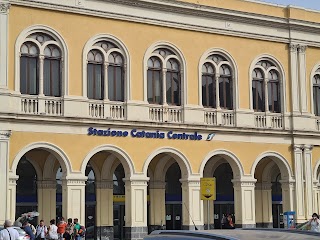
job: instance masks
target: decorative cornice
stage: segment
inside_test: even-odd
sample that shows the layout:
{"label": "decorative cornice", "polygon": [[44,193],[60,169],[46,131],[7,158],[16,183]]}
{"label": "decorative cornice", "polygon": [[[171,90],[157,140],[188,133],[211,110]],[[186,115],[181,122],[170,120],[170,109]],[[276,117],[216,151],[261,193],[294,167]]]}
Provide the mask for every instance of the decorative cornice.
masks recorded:
{"label": "decorative cornice", "polygon": [[290,43],[289,46],[291,52],[295,52],[296,53],[298,51],[299,45],[297,44]]}
{"label": "decorative cornice", "polygon": [[152,189],[165,189],[166,185],[166,183],[161,181],[150,181],[149,184],[149,188]]}
{"label": "decorative cornice", "polygon": [[235,179],[230,181],[233,183],[233,187],[235,188],[236,187],[255,187],[257,180],[255,179],[245,179],[243,180],[239,179]]}
{"label": "decorative cornice", "polygon": [[255,186],[257,190],[271,190],[269,191],[273,190],[270,188],[272,188],[272,184],[270,183],[256,183],[256,186]]}
{"label": "decorative cornice", "polygon": [[0,14],[7,14],[9,11],[10,7],[10,3],[0,3]]}
{"label": "decorative cornice", "polygon": [[37,185],[38,189],[56,189],[56,181],[37,181]]}
{"label": "decorative cornice", "polygon": [[96,184],[96,188],[99,189],[113,189],[113,181],[98,181],[94,184]]}
{"label": "decorative cornice", "polygon": [[298,50],[299,53],[305,53],[308,46],[303,45],[299,45]]}
{"label": "decorative cornice", "polygon": [[8,140],[10,137],[12,133],[12,131],[10,130],[0,130],[0,139],[3,139]]}

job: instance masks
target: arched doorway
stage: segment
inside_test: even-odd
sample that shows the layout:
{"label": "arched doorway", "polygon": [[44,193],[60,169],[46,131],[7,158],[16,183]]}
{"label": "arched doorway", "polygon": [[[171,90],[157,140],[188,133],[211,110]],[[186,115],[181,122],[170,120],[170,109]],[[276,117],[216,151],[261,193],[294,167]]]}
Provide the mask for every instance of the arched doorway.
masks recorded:
{"label": "arched doorway", "polygon": [[255,200],[256,208],[255,212],[256,216],[256,223],[257,227],[272,228],[283,228],[283,212],[287,211],[292,210],[290,195],[291,195],[290,190],[288,187],[290,179],[290,173],[287,166],[286,162],[278,157],[273,155],[265,155],[257,159],[255,166],[252,170],[254,170],[254,175],[255,179],[257,179],[255,191]]}
{"label": "arched doorway", "polygon": [[123,166],[119,163],[115,170],[113,174],[113,215],[114,235],[114,239],[124,239],[125,237],[125,233],[124,229],[125,225],[125,184],[124,180],[125,178],[125,174]]}
{"label": "arched doorway", "polygon": [[89,239],[93,238],[96,239],[96,190],[95,177],[95,173],[90,163],[90,161],[86,167],[85,174],[87,178],[87,179],[85,187],[85,210],[86,208],[85,215],[85,224],[87,231],[86,238]]}

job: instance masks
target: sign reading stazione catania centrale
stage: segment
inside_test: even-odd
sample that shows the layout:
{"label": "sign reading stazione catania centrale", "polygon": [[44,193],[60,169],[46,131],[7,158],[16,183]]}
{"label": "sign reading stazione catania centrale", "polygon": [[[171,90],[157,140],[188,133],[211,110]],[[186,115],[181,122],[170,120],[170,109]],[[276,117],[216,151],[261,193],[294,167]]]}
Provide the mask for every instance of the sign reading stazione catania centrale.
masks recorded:
{"label": "sign reading stazione catania centrale", "polygon": [[[97,129],[89,126],[87,135],[92,136],[117,137],[127,137],[138,138],[161,139],[184,140],[198,141],[203,140],[203,135],[196,132],[189,133],[183,132],[182,133],[178,132],[171,131],[163,132],[158,130],[154,131],[148,131],[135,129],[127,130],[122,130],[107,128],[109,129]],[[206,139],[207,141],[211,141],[214,135],[215,134],[209,133]]]}

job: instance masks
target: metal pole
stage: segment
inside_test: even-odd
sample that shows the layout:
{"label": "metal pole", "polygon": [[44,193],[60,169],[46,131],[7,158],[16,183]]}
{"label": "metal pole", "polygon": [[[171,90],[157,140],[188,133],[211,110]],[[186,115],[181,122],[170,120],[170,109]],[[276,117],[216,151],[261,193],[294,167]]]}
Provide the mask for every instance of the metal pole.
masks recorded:
{"label": "metal pole", "polygon": [[207,200],[207,219],[208,223],[206,224],[208,224],[207,228],[209,231],[210,227],[210,207],[209,200]]}

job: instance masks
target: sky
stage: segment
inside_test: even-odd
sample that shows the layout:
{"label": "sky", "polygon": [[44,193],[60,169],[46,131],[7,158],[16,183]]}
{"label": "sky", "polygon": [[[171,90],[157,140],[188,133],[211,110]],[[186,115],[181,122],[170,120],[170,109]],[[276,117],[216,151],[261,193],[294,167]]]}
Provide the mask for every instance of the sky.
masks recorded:
{"label": "sky", "polygon": [[256,1],[260,1],[272,3],[284,5],[293,5],[302,7],[311,9],[320,10],[320,0],[258,0]]}

